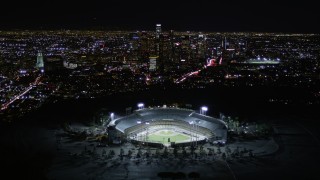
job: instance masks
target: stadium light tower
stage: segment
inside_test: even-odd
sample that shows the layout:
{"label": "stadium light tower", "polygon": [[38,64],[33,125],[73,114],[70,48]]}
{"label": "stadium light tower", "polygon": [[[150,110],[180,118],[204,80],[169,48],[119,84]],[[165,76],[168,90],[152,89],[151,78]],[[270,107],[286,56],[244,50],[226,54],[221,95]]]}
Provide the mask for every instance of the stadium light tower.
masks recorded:
{"label": "stadium light tower", "polygon": [[111,121],[114,120],[114,113],[110,113],[110,117]]}
{"label": "stadium light tower", "polygon": [[148,125],[151,124],[149,122],[145,122],[146,127],[145,140],[148,147],[148,139],[149,131],[148,133],[149,127]]}
{"label": "stadium light tower", "polygon": [[192,122],[189,122],[190,128],[191,142],[192,146],[193,144],[193,133],[194,121],[190,121]]}
{"label": "stadium light tower", "polygon": [[200,110],[200,114],[205,115],[206,115],[206,113],[208,110],[209,109],[205,106],[202,106]]}
{"label": "stadium light tower", "polygon": [[199,137],[198,136],[199,126],[200,120],[195,120],[195,127],[196,125],[195,129],[196,128],[195,132],[196,134],[196,138],[195,136],[196,140],[196,146],[197,148],[197,144]]}
{"label": "stadium light tower", "polygon": [[139,109],[143,109],[144,108],[144,104],[142,103],[138,103],[138,105],[137,105]]}

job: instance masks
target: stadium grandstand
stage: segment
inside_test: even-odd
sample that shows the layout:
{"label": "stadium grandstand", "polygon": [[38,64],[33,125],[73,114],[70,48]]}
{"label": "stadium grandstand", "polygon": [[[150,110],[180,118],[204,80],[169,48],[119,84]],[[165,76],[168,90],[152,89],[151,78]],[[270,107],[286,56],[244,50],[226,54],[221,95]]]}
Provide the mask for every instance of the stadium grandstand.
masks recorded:
{"label": "stadium grandstand", "polygon": [[151,145],[162,145],[166,146],[173,145],[189,145],[198,144],[206,142],[217,143],[221,143],[225,144],[227,139],[227,127],[226,123],[219,119],[197,113],[193,110],[189,109],[163,106],[165,107],[161,107],[141,108],[135,111],[131,114],[127,116],[118,118],[110,122],[109,126],[113,126],[124,139],[131,141]]}

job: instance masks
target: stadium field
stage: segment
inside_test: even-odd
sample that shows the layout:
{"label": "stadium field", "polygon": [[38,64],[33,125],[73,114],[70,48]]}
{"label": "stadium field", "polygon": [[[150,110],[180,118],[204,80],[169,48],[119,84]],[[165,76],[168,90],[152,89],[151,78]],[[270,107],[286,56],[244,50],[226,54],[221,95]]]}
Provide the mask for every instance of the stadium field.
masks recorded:
{"label": "stadium field", "polygon": [[169,130],[162,130],[158,131],[148,135],[147,137],[147,141],[152,142],[159,142],[164,144],[168,144],[172,142],[177,142],[177,143],[181,142],[190,141],[190,136],[177,132],[176,132]]}

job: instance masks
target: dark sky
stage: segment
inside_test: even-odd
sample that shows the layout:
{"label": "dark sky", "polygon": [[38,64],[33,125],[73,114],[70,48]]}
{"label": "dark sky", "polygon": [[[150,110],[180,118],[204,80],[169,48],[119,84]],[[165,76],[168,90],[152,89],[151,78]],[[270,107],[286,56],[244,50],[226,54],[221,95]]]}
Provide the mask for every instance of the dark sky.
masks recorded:
{"label": "dark sky", "polygon": [[318,6],[310,0],[305,0],[298,2],[275,0],[238,1],[194,0],[151,0],[147,1],[143,0],[133,0],[129,1],[121,0],[87,0],[84,2],[79,1],[57,0],[45,0],[41,3],[33,2],[32,0],[19,2],[14,0],[0,6],[0,29],[30,29],[53,28],[58,29],[62,28],[67,29],[90,29],[94,28],[115,29],[142,30],[153,30],[156,23],[161,23],[164,30],[174,29],[179,30],[220,31],[250,31],[273,32],[303,32],[320,33],[320,27],[318,27],[320,20],[320,13]]}

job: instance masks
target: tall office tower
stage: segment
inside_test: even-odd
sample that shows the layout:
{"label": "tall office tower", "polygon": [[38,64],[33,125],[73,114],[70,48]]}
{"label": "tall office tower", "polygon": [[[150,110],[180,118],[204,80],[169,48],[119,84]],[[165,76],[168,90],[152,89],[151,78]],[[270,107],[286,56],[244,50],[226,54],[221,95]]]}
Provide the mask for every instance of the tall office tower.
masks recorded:
{"label": "tall office tower", "polygon": [[161,30],[161,24],[156,24],[156,39],[159,39],[160,38]]}
{"label": "tall office tower", "polygon": [[170,47],[169,45],[170,51],[169,49],[170,53],[169,51],[169,57],[170,61],[172,61],[173,63],[174,60],[175,46],[174,30],[170,30],[169,35],[169,39]]}
{"label": "tall office tower", "polygon": [[163,72],[164,68],[164,63],[163,50],[164,38],[162,33],[161,24],[156,24],[156,28],[155,43],[155,54],[152,56],[156,56],[158,57],[157,62],[157,71],[162,72]]}
{"label": "tall office tower", "polygon": [[228,48],[229,44],[229,42],[228,42],[226,37],[225,36],[224,43],[224,49],[226,50]]}
{"label": "tall office tower", "polygon": [[156,55],[159,56],[160,56],[160,40],[161,36],[160,38],[161,34],[161,24],[156,24],[156,30],[155,43],[155,47]]}
{"label": "tall office tower", "polygon": [[156,56],[150,56],[149,59],[149,71],[156,71],[157,69],[157,61],[158,57]]}
{"label": "tall office tower", "polygon": [[43,69],[44,68],[44,64],[43,55],[40,51],[37,55],[37,57],[36,68]]}

